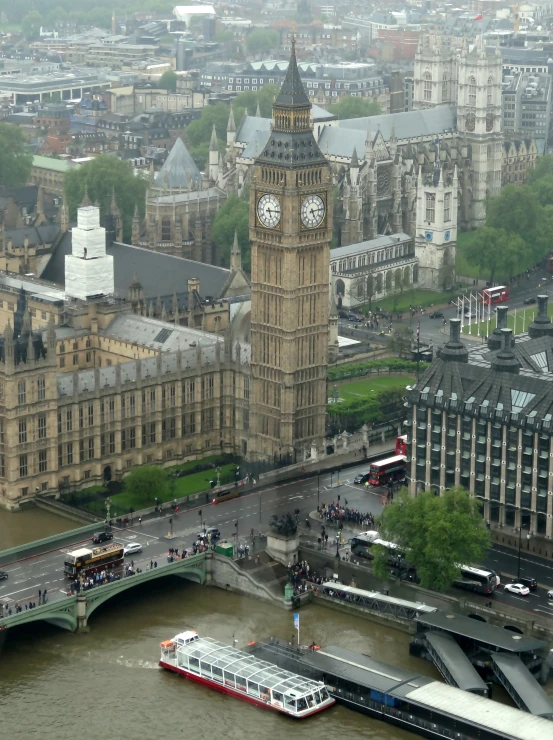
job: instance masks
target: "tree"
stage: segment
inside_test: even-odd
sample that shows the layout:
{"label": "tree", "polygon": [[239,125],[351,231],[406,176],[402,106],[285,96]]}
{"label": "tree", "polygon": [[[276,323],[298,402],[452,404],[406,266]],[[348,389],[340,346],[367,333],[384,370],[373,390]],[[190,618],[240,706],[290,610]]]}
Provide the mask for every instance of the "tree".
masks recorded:
{"label": "tree", "polygon": [[382,112],[379,105],[376,101],[365,98],[355,97],[349,95],[344,97],[336,104],[329,106],[328,111],[335,115],[340,119],[344,119],[355,118],[378,115]]}
{"label": "tree", "polygon": [[385,278],[386,292],[389,293],[392,291],[393,283],[393,275],[392,270],[387,270]]}
{"label": "tree", "polygon": [[249,216],[249,204],[233,193],[217,213],[213,222],[212,231],[212,238],[214,242],[221,250],[222,264],[228,266],[230,262],[230,253],[236,231],[238,240],[242,256],[242,268],[249,273],[250,267]]}
{"label": "tree", "polygon": [[493,283],[495,275],[499,269],[503,270],[507,264],[513,270],[515,259],[517,265],[529,255],[529,248],[519,235],[500,228],[485,226],[476,231],[474,238],[466,250],[466,259],[471,263],[475,264],[488,273],[490,282]]}
{"label": "tree", "polygon": [[177,83],[178,75],[172,70],[168,70],[162,74],[158,82],[158,88],[167,90],[168,91],[175,92]]}
{"label": "tree", "polygon": [[[417,497],[411,497],[405,489],[398,494],[390,505],[386,506],[377,521],[377,527],[382,539],[396,543],[410,566],[415,567],[423,587],[441,591],[450,586],[460,572],[457,564],[479,562],[490,547],[490,535],[481,516],[480,503],[461,487],[454,487],[437,496],[432,491],[420,492]],[[375,548],[374,572],[382,578],[388,571],[385,554]]]}
{"label": "tree", "polygon": [[280,37],[277,31],[269,29],[257,28],[249,33],[246,39],[246,45],[247,51],[251,54],[264,53],[279,46],[280,42]]}
{"label": "tree", "polygon": [[547,156],[538,157],[535,167],[529,172],[527,179],[527,183],[531,185],[535,182],[549,175],[553,175],[553,155],[545,155]]}
{"label": "tree", "polygon": [[362,303],[368,303],[370,309],[372,300],[376,291],[376,283],[374,274],[371,270],[370,272],[365,272],[360,275],[351,282],[350,293],[351,296]]}
{"label": "tree", "polygon": [[227,43],[231,42],[234,38],[234,33],[229,29],[219,29],[216,33],[216,41],[219,43]]}
{"label": "tree", "polygon": [[23,131],[19,127],[4,123],[0,123],[0,181],[8,188],[18,187],[26,183],[30,175],[33,158],[32,154],[26,147],[26,140]]}
{"label": "tree", "polygon": [[522,238],[530,242],[543,221],[543,210],[533,190],[527,187],[509,184],[503,188],[497,196],[488,200],[486,226],[519,234]]}
{"label": "tree", "polygon": [[213,125],[215,125],[218,138],[222,141],[226,141],[226,131],[229,114],[229,108],[223,103],[219,103],[214,106],[205,106],[202,110],[200,118],[190,122],[186,127],[184,133],[187,144],[191,147],[195,147],[203,143],[209,143],[212,131]]}
{"label": "tree", "polygon": [[442,262],[439,271],[438,280],[439,278],[439,284],[442,290],[446,291],[452,288],[455,278],[455,262],[451,248],[446,248],[443,253]]}
{"label": "tree", "polygon": [[390,342],[390,349],[394,352],[401,358],[409,355],[413,338],[413,334],[412,329],[407,326],[402,325],[398,325],[393,331]]}
{"label": "tree", "polygon": [[43,22],[41,14],[37,11],[33,10],[26,15],[22,20],[21,25],[24,36],[28,39],[32,39],[38,36],[40,32],[40,28]]}
{"label": "tree", "polygon": [[150,502],[152,505],[157,497],[161,503],[166,499],[169,493],[169,483],[166,471],[156,466],[150,465],[143,465],[133,469],[124,479],[125,489],[134,495],[136,499],[145,504]]}
{"label": "tree", "polygon": [[126,161],[105,155],[100,155],[78,168],[72,169],[65,175],[64,184],[64,190],[70,218],[75,220],[78,207],[82,203],[86,189],[90,201],[99,203],[102,219],[108,214],[113,193],[122,218],[124,240],[129,241],[131,237],[133,216],[136,207],[143,218],[145,210],[145,198],[147,187],[147,180],[134,175],[131,165]]}

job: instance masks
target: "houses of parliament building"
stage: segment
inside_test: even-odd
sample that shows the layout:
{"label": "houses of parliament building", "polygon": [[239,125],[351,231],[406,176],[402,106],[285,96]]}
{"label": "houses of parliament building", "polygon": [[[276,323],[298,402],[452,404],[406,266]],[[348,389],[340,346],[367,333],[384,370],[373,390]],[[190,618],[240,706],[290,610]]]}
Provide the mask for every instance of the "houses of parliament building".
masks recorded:
{"label": "houses of parliament building", "polygon": [[6,274],[0,282],[0,316],[4,325],[0,340],[0,505],[13,509],[41,492],[47,495],[122,478],[133,466],[145,464],[172,464],[214,453],[237,453],[252,461],[294,461],[310,450],[322,448],[325,430],[327,358],[331,333],[335,334],[336,318],[329,319],[329,254],[331,235],[330,169],[313,136],[309,102],[300,79],[293,50],[286,78],[274,104],[272,133],[254,165],[250,202],[250,236],[252,244],[251,320],[250,343],[230,327],[214,334],[189,326],[133,312],[131,301],[115,297],[113,257],[106,253],[105,229],[99,225],[99,210],[91,204],[80,208],[72,232],[71,253],[65,257],[65,290],[49,283]]}

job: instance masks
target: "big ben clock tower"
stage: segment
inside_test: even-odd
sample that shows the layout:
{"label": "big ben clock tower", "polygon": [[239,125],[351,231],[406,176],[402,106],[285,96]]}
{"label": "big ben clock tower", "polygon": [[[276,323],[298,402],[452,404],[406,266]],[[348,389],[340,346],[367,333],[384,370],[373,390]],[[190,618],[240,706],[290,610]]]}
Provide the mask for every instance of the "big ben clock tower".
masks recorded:
{"label": "big ben clock tower", "polygon": [[250,196],[251,284],[251,368],[252,380],[249,457],[252,461],[298,461],[304,449],[310,448],[313,440],[320,446],[325,434],[327,356],[329,340],[329,254],[332,230],[331,183],[329,167],[313,136],[310,112],[312,108],[299,76],[293,44],[287,75],[273,106],[272,128],[264,149],[255,162]]}

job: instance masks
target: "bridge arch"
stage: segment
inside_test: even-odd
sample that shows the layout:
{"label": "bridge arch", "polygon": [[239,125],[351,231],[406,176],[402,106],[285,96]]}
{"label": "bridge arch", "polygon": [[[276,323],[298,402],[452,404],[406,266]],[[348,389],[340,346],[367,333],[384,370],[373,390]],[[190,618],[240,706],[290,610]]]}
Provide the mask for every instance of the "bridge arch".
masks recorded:
{"label": "bridge arch", "polygon": [[150,570],[101,586],[97,586],[89,591],[85,591],[82,595],[86,597],[86,615],[87,621],[96,609],[111,598],[130,589],[150,581],[173,575],[189,580],[200,585],[204,584],[206,579],[205,554],[178,561]]}

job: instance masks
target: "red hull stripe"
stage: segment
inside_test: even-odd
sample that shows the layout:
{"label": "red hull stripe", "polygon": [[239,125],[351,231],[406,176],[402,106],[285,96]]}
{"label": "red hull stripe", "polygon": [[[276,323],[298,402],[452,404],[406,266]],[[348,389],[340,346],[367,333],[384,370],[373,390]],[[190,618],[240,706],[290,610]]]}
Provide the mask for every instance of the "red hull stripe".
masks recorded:
{"label": "red hull stripe", "polygon": [[316,708],[309,712],[300,716],[287,712],[280,708],[262,700],[213,681],[212,680],[189,672],[160,660],[159,665],[164,668],[185,677],[199,684],[207,686],[220,692],[229,695],[256,706],[277,711],[287,716],[297,719],[301,719],[312,715],[332,706],[331,704],[321,707]]}

